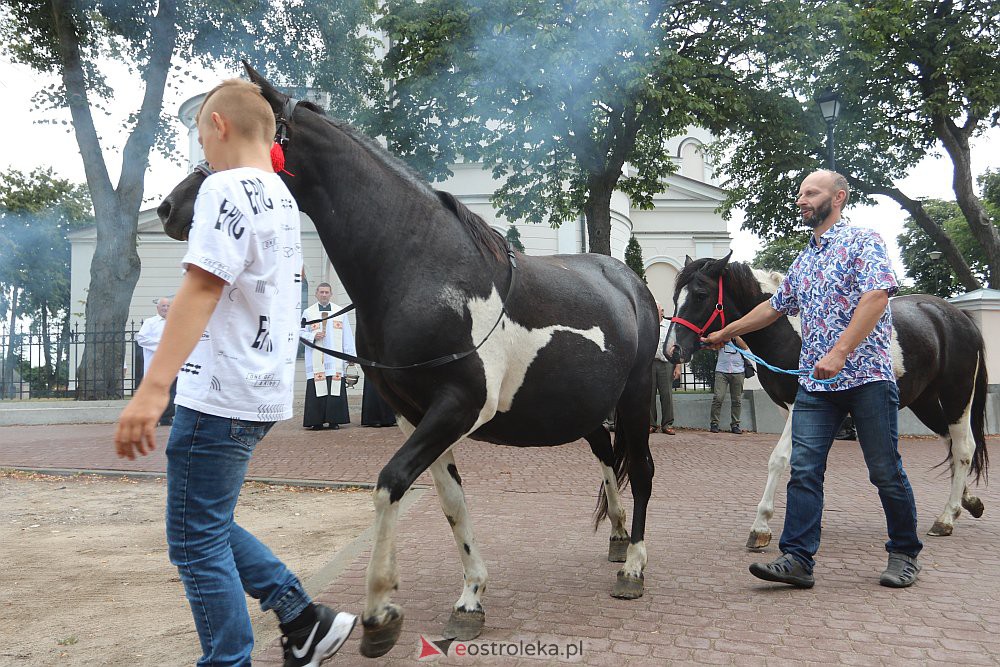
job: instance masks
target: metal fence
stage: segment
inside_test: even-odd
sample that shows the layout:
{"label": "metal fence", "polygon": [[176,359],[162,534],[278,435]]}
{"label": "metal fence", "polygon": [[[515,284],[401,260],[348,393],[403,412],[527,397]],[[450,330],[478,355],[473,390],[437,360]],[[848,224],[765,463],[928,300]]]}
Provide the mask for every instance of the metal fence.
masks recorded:
{"label": "metal fence", "polygon": [[110,348],[109,352],[125,348],[120,379],[116,381],[115,393],[123,397],[131,396],[142,377],[142,349],[134,340],[140,324],[132,321],[121,331],[87,333],[80,325],[43,331],[37,326],[16,329],[12,332],[0,332],[0,400],[19,400],[45,398],[76,398],[78,390],[87,390],[76,378],[86,345]]}

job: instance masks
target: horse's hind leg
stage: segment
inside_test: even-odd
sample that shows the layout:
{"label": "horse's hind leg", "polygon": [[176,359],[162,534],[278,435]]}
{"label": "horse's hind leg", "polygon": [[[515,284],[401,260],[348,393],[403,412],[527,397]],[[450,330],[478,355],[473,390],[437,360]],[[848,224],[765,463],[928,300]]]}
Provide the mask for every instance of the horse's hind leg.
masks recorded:
{"label": "horse's hind leg", "polygon": [[[975,445],[969,417],[968,408],[963,414],[958,423],[949,425],[949,436],[945,440],[950,440],[951,462],[951,487],[949,497],[944,509],[928,532],[929,536],[950,536],[953,532],[955,522],[964,506],[976,517],[982,515],[982,504],[980,500],[970,495],[968,490],[967,481],[971,466]],[[978,509],[978,515],[974,510]]]}
{"label": "horse's hind leg", "polygon": [[[600,461],[603,477],[602,486],[603,494],[597,510],[598,521],[605,512],[613,526],[609,542],[608,561],[613,562],[625,562],[630,537],[626,528],[626,514],[622,504],[619,486],[614,468],[614,458],[610,435],[605,428],[601,427],[585,436],[594,454]],[[599,527],[595,523],[595,530]]]}
{"label": "horse's hind leg", "polygon": [[486,588],[487,570],[478,550],[466,504],[461,478],[455,465],[453,453],[450,449],[431,465],[430,470],[442,508],[452,529],[464,569],[464,588],[461,596],[455,604],[449,621],[443,633],[444,639],[470,640],[480,635],[486,617],[480,600]]}
{"label": "horse's hind leg", "polygon": [[746,544],[747,549],[753,551],[761,550],[769,545],[772,536],[768,523],[773,516],[774,510],[774,497],[780,477],[788,468],[791,450],[791,412],[792,407],[789,412],[781,435],[770,456],[768,464],[768,476],[764,492],[757,508],[757,513]]}
{"label": "horse's hind leg", "polygon": [[647,562],[647,556],[644,540],[647,507],[651,492],[654,467],[648,444],[648,409],[651,375],[648,366],[645,370],[645,382],[630,380],[619,401],[618,408],[619,419],[616,425],[616,449],[624,447],[634,504],[631,535],[624,565],[618,573],[612,596],[617,598],[634,599],[642,596],[644,587],[644,572]]}

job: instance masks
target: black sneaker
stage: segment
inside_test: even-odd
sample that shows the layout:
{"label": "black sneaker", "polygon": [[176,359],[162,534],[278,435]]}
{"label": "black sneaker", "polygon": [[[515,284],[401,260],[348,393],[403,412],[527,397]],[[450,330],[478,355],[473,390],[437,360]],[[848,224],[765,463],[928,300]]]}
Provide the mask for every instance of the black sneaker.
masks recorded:
{"label": "black sneaker", "polygon": [[738,435],[742,435],[743,431],[739,426],[732,426],[731,429],[731,433]]}
{"label": "black sneaker", "polygon": [[787,553],[770,563],[754,563],[749,566],[749,572],[758,578],[768,581],[788,584],[800,588],[810,588],[814,586],[815,581],[813,576],[800,561]]}
{"label": "black sneaker", "polygon": [[718,425],[711,425],[710,428],[710,432],[713,433],[719,433],[720,431]]}
{"label": "black sneaker", "polygon": [[284,636],[281,640],[284,654],[284,667],[316,667],[337,652],[352,632],[358,617],[346,612],[336,612],[323,604],[315,604],[317,620],[313,625]]}

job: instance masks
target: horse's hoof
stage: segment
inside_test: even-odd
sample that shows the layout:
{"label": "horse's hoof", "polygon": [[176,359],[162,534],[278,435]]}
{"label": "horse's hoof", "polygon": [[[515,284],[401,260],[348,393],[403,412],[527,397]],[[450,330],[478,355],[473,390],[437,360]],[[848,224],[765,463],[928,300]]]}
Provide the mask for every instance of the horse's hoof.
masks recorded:
{"label": "horse's hoof", "polygon": [[948,536],[952,535],[954,525],[946,524],[940,521],[936,521],[926,535],[932,536]]}
{"label": "horse's hoof", "polygon": [[359,650],[362,655],[369,658],[375,658],[383,656],[391,650],[401,634],[403,622],[403,612],[392,611],[382,624],[377,625],[367,620],[363,620],[364,632]]}
{"label": "horse's hoof", "polygon": [[455,639],[464,641],[474,639],[481,634],[485,620],[485,614],[484,609],[480,608],[472,611],[467,611],[454,608],[442,635],[443,639]]}
{"label": "horse's hoof", "polygon": [[608,557],[609,562],[621,563],[626,561],[627,551],[630,541],[629,536],[619,538],[611,537],[609,542]]}
{"label": "horse's hoof", "polygon": [[980,518],[984,512],[984,503],[977,497],[971,497],[962,499],[962,506],[975,518]]}
{"label": "horse's hoof", "polygon": [[767,547],[770,544],[772,536],[770,531],[762,531],[752,530],[746,544],[746,549],[750,551],[760,551]]}
{"label": "horse's hoof", "polygon": [[636,576],[628,575],[622,570],[617,573],[617,579],[612,591],[611,595],[616,598],[623,599],[636,599],[642,596],[644,584],[643,575]]}

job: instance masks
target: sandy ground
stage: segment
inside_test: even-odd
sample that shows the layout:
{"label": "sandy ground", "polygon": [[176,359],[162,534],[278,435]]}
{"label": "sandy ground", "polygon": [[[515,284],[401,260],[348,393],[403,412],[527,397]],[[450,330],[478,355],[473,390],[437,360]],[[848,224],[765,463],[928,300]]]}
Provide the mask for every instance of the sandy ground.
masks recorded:
{"label": "sandy ground", "polygon": [[[0,665],[116,666],[121,665],[193,665],[200,654],[197,637],[177,572],[167,559],[163,524],[166,482],[161,479],[137,480],[89,476],[55,477],[0,470]],[[372,523],[371,491],[301,488],[248,483],[243,490],[236,519],[273,549],[305,581]],[[264,615],[252,599],[247,598],[256,627]],[[271,613],[266,622],[273,631],[266,634],[268,642],[279,634]]]}

